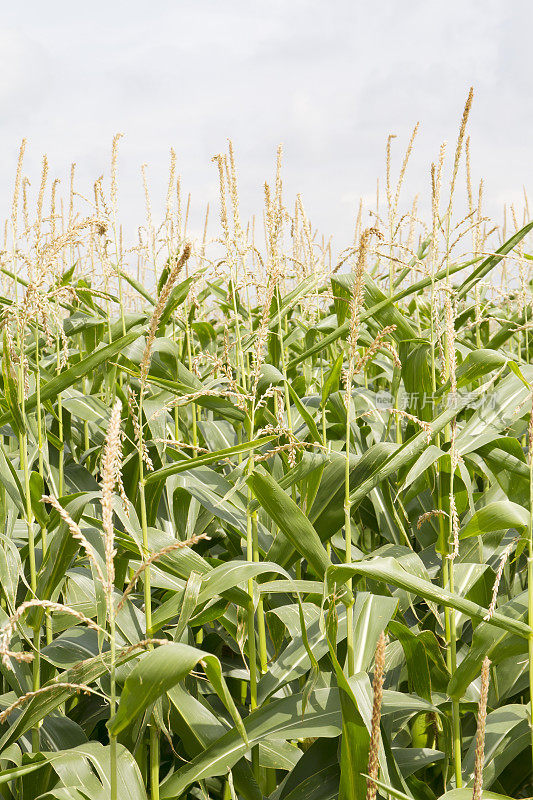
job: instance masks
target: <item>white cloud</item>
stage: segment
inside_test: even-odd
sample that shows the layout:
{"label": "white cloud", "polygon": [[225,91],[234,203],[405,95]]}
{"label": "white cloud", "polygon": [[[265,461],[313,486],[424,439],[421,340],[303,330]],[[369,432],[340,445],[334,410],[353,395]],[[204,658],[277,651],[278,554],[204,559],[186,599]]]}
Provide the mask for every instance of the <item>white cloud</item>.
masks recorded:
{"label": "white cloud", "polygon": [[429,165],[444,138],[452,149],[467,89],[473,83],[477,91],[470,127],[476,175],[483,174],[494,212],[502,197],[518,198],[523,183],[531,183],[530,133],[533,114],[527,100],[531,62],[528,32],[533,13],[529,0],[515,0],[511,7],[502,0],[449,0],[445,10],[438,0],[383,0],[380,4],[335,0],[327,4],[314,0],[223,0],[161,0],[149,7],[141,0],[72,4],[62,0],[44,5],[38,0],[28,0],[5,11],[5,30],[0,36],[0,99],[2,103],[0,197],[4,214],[8,214],[17,148],[22,134],[30,138],[27,166],[35,186],[42,151],[46,151],[54,169],[66,178],[71,160],[77,161],[80,187],[87,191],[95,177],[107,170],[112,133],[119,130],[128,134],[121,146],[121,196],[123,219],[134,227],[141,220],[143,201],[139,165],[149,161],[154,196],[163,195],[169,148],[174,145],[186,189],[193,194],[193,213],[202,214],[206,201],[216,201],[216,183],[209,157],[224,148],[229,135],[236,143],[245,210],[260,209],[263,179],[272,177],[276,146],[281,140],[285,146],[285,183],[288,193],[302,192],[313,221],[327,234],[334,232],[341,247],[351,235],[358,196],[373,197],[377,176],[383,173],[385,140],[389,131],[400,134],[395,146],[399,158],[415,120],[423,123],[406,185],[406,194],[427,190]]}

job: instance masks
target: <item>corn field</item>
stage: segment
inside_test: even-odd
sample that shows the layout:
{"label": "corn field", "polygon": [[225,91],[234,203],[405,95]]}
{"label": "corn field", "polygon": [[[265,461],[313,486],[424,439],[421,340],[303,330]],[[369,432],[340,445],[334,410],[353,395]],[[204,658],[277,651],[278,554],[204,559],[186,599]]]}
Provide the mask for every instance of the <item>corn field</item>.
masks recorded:
{"label": "corn field", "polygon": [[358,211],[352,243],[339,253],[313,229],[300,196],[289,200],[283,190],[280,149],[272,183],[265,184],[263,215],[249,222],[241,218],[234,147],[213,159],[221,200],[198,234],[190,231],[189,210],[172,151],[163,221],[156,221],[145,169],[146,220],[134,235],[120,223],[119,134],[113,140],[110,167],[87,196],[78,193],[74,167],[66,196],[44,160],[40,185],[30,190],[21,147],[1,259],[2,388],[0,394],[0,797],[27,800],[174,800],[324,800],[524,798],[532,794],[533,587],[531,262],[529,209],[507,208],[503,225],[495,225],[484,215],[482,187],[473,186],[466,130],[470,95],[455,145],[441,148],[428,177],[428,195],[406,208],[400,191],[417,129],[398,164],[390,136],[386,152],[386,183],[379,206]]}

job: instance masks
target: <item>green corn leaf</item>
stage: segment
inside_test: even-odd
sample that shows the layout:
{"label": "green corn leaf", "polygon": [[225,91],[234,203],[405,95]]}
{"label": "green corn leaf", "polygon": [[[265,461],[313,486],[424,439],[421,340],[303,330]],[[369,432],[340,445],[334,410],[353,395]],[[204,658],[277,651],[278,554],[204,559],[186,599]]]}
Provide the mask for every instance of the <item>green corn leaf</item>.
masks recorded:
{"label": "green corn leaf", "polygon": [[[346,565],[332,566],[327,570],[326,580],[331,591],[334,584],[341,585],[353,575],[362,575],[382,582],[391,584],[406,591],[414,594],[427,601],[431,601],[457,610],[476,620],[483,620],[488,614],[488,610],[471,601],[454,594],[443,588],[420,578],[405,571],[393,557],[375,557],[368,560]],[[532,634],[528,625],[495,612],[488,623],[525,638]]]}
{"label": "green corn leaf", "polygon": [[308,562],[318,576],[323,577],[331,562],[314,528],[307,518],[295,503],[269,474],[255,471],[247,481],[255,496],[261,505],[267,512],[294,547]]}
{"label": "green corn leaf", "polygon": [[176,643],[161,647],[145,654],[126,680],[121,696],[117,714],[109,723],[110,733],[115,736],[134,721],[148,706],[169,689],[187,676],[198,663],[202,662],[205,672],[213,687],[230,713],[239,732],[246,743],[246,735],[242,721],[221,672],[220,662],[215,656],[184,644]]}

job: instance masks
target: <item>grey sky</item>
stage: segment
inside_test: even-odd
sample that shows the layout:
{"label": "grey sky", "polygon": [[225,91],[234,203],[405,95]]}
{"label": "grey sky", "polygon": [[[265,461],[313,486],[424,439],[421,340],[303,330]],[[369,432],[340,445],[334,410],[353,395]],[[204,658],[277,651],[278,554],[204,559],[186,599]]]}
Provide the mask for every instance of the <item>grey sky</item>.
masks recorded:
{"label": "grey sky", "polygon": [[350,237],[359,196],[374,198],[376,178],[383,173],[386,136],[396,132],[398,160],[414,123],[420,119],[421,129],[404,195],[427,192],[429,165],[444,138],[453,146],[468,87],[474,84],[476,95],[470,124],[475,178],[484,177],[488,210],[497,215],[504,202],[521,202],[522,185],[531,186],[533,113],[530,88],[532,3],[528,0],[382,0],[375,4],[356,0],[157,0],[94,0],[90,3],[26,0],[16,4],[3,3],[0,32],[0,103],[2,108],[0,190],[3,216],[9,213],[17,150],[22,136],[28,137],[26,171],[36,188],[42,153],[48,153],[52,174],[66,181],[71,160],[78,163],[78,189],[88,191],[94,179],[108,169],[111,139],[116,130],[126,133],[119,153],[121,218],[133,226],[142,222],[143,204],[140,164],[148,161],[153,196],[164,196],[169,147],[175,147],[185,190],[192,192],[193,220],[200,218],[206,201],[217,202],[216,170],[210,159],[232,138],[236,146],[243,205],[247,212],[261,208],[263,180],[272,178],[277,143],[284,143],[286,198],[300,191],[313,223],[343,247]]}

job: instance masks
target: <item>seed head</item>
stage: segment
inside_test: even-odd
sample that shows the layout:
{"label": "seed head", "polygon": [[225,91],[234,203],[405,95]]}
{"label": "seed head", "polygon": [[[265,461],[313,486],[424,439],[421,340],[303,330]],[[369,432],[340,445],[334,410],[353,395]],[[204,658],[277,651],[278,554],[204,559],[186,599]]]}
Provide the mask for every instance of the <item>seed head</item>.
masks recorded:
{"label": "seed head", "polygon": [[140,366],[141,380],[141,384],[143,388],[147,378],[150,362],[151,353],[155,339],[156,334],[162,314],[171,291],[181,271],[191,254],[191,248],[190,244],[186,244],[180,257],[175,260],[167,279],[160,294],[150,322],[150,326],[143,355]]}
{"label": "seed head", "polygon": [[376,784],[373,780],[377,778],[379,769],[379,752],[381,709],[383,695],[383,691],[385,660],[386,636],[382,631],[378,640],[375,655],[375,661],[373,681],[373,702],[369,756],[367,774],[368,772],[366,800],[375,800],[377,792]]}
{"label": "seed head", "polygon": [[102,519],[104,534],[106,566],[106,594],[110,611],[113,594],[113,587],[115,575],[114,564],[114,557],[116,553],[114,545],[113,510],[113,498],[115,486],[120,477],[121,465],[121,420],[122,402],[117,398],[113,407],[106,436],[102,461],[102,478],[101,482],[102,496]]}
{"label": "seed head", "polygon": [[472,800],[481,800],[483,787],[483,775],[486,725],[487,713],[487,704],[490,674],[490,660],[486,656],[482,664],[481,677],[481,687],[478,708],[478,716],[476,742],[474,776],[473,791]]}

